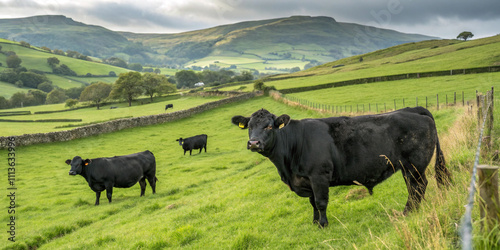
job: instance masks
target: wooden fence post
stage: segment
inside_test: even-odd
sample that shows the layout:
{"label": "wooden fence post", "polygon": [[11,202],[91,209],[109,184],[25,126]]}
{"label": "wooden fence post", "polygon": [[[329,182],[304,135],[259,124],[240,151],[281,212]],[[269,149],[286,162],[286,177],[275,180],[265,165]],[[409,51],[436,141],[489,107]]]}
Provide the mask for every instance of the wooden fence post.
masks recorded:
{"label": "wooden fence post", "polygon": [[482,229],[487,231],[487,234],[497,238],[495,239],[491,239],[497,241],[500,234],[488,232],[494,229],[500,231],[499,227],[494,226],[500,224],[500,206],[498,186],[498,173],[499,167],[496,166],[480,165],[476,168],[478,169],[480,201],[479,204],[480,210]]}
{"label": "wooden fence post", "polygon": [[436,96],[437,104],[436,105],[438,111],[439,109],[439,96],[437,93]]}

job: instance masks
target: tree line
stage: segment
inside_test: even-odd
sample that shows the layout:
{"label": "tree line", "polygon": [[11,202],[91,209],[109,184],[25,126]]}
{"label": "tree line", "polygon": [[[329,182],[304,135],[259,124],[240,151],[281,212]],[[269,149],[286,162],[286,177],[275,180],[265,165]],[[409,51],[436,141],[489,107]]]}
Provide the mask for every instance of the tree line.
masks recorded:
{"label": "tree line", "polygon": [[153,73],[149,73],[142,74],[138,72],[133,71],[120,74],[116,82],[112,84],[101,82],[96,82],[86,86],[71,88],[66,90],[55,87],[48,93],[38,89],[31,89],[26,92],[18,92],[12,95],[10,99],[0,96],[0,109],[48,104],[62,103],[65,102],[67,107],[72,107],[81,102],[89,102],[95,105],[99,109],[101,104],[106,101],[113,100],[126,100],[130,107],[133,100],[139,96],[146,95],[153,101],[154,96],[158,96],[169,93],[173,93],[177,91],[176,87],[168,81],[166,76]]}

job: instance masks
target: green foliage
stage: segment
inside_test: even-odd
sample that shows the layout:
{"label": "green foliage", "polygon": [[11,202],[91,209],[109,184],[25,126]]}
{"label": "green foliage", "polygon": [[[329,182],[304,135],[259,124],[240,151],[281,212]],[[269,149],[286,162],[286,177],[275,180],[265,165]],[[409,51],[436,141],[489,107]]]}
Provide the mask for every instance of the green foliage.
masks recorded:
{"label": "green foliage", "polygon": [[111,65],[123,68],[127,68],[128,65],[127,64],[123,59],[116,57],[110,57],[112,58],[105,59],[104,62]]}
{"label": "green foliage", "polygon": [[135,71],[142,72],[143,70],[143,68],[141,64],[139,63],[130,63],[128,66],[128,68]]}
{"label": "green foliage", "polygon": [[9,68],[15,68],[19,67],[22,62],[22,61],[17,55],[13,54],[13,55],[8,56],[6,60],[7,66]]}
{"label": "green foliage", "polygon": [[156,94],[160,95],[163,94],[172,93],[176,92],[176,87],[168,81],[168,78],[164,75],[160,75],[153,73],[145,73],[142,77],[142,83],[141,87],[144,89],[144,94],[150,97],[151,102],[153,102],[153,96]]}
{"label": "green foliage", "polygon": [[61,65],[57,67],[58,66],[53,67],[53,70],[52,70],[54,74],[57,74],[71,76],[75,76],[77,75],[75,71],[71,70],[66,64],[61,64]]}
{"label": "green foliage", "polygon": [[84,89],[80,96],[80,101],[90,101],[96,104],[98,110],[101,102],[102,102],[110,95],[111,91],[113,85],[102,82],[98,82],[90,85]]}
{"label": "green foliage", "polygon": [[467,31],[464,31],[460,33],[457,37],[457,39],[461,39],[465,41],[467,41],[467,39],[472,38],[474,36],[471,32]]}
{"label": "green foliage", "polygon": [[67,107],[72,108],[78,104],[78,100],[76,99],[67,99],[65,102],[65,107]]}
{"label": "green foliage", "polygon": [[54,67],[60,63],[59,59],[56,57],[50,57],[47,59],[47,63],[52,67]]}
{"label": "green foliage", "polygon": [[54,88],[54,87],[51,82],[50,82],[47,81],[43,82],[37,86],[37,89],[41,90],[47,93],[51,92]]}
{"label": "green foliage", "polygon": [[53,89],[47,96],[46,103],[48,104],[52,104],[63,103],[68,98],[64,92],[63,90],[57,89]]}
{"label": "green foliage", "polygon": [[193,87],[195,83],[199,82],[199,79],[197,75],[194,71],[188,70],[183,70],[176,72],[175,75],[177,86],[177,88],[181,88],[185,87],[187,88],[191,88]]}
{"label": "green foliage", "polygon": [[130,107],[131,106],[133,99],[141,95],[143,91],[141,87],[142,81],[142,75],[138,72],[133,72],[123,73],[119,75],[118,79],[113,86],[112,90],[109,96],[114,99],[119,99],[121,98],[126,99]]}
{"label": "green foliage", "polygon": [[33,72],[21,72],[18,76],[18,80],[22,81],[22,82],[25,87],[36,88],[38,87],[38,85],[44,82],[48,82],[50,83],[47,77],[43,75],[38,74]]}

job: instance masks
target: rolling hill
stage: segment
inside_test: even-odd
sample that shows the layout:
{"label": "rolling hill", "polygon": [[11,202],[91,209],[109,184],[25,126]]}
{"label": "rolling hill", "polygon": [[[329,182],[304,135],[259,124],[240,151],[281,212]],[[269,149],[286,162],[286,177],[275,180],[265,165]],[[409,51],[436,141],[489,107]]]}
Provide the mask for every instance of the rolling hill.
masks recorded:
{"label": "rolling hill", "polygon": [[194,66],[203,67],[214,63],[223,68],[234,64],[240,69],[249,69],[274,72],[287,71],[294,66],[303,69],[307,63],[323,63],[404,43],[433,39],[433,37],[414,34],[406,34],[391,30],[381,29],[349,23],[341,23],[330,17],[295,16],[282,18],[244,22],[205,29],[174,34],[140,34],[125,32],[115,32],[99,26],[87,25],[64,16],[36,16],[16,19],[0,19],[0,38],[27,42],[36,46],[45,46],[52,49],[73,50],[88,55],[103,58],[117,56],[130,62],[134,62],[160,65]]}
{"label": "rolling hill", "polygon": [[[19,43],[4,39],[0,39],[1,52],[13,51],[22,61],[21,66],[29,70],[34,70],[45,73],[45,74],[53,84],[64,89],[75,87],[79,87],[83,84],[89,84],[96,81],[100,81],[112,83],[118,78],[108,75],[112,70],[117,75],[130,70],[106,64],[95,62],[77,59],[65,56],[53,54],[33,46],[29,48],[21,46]],[[53,74],[51,69],[46,60],[50,57],[57,57],[61,64],[65,64],[79,76],[68,76]],[[20,88],[10,83],[0,81],[0,87],[2,90],[0,96],[8,98],[17,92],[26,92],[30,89],[26,87]],[[0,73],[7,69],[6,58],[6,54],[0,53]]]}

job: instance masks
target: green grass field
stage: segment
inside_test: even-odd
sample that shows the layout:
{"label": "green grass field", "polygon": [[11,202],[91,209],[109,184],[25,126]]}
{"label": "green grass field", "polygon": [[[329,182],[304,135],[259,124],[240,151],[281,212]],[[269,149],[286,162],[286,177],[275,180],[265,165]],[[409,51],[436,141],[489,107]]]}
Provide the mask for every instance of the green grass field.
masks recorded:
{"label": "green grass field", "polygon": [[[154,103],[148,103],[150,99],[144,99],[140,101],[135,101],[131,107],[128,107],[128,103],[115,103],[104,105],[98,110],[94,107],[58,113],[38,114],[33,114],[38,111],[43,111],[62,110],[66,109],[63,104],[48,105],[19,108],[9,110],[16,111],[31,111],[32,115],[9,116],[4,119],[21,120],[61,119],[82,119],[82,122],[47,122],[33,123],[11,122],[1,122],[2,129],[0,131],[0,136],[5,136],[26,134],[33,133],[43,133],[71,129],[71,127],[61,127],[61,126],[85,124],[100,122],[121,118],[137,117],[142,116],[173,112],[191,108],[207,102],[219,100],[223,98],[218,96],[207,97],[185,96],[174,95],[160,98],[156,97]],[[174,105],[174,109],[169,109],[165,111],[165,105],[170,103]],[[110,109],[110,106],[119,107],[116,109]]]}
{"label": "green grass field", "polygon": [[396,100],[396,108],[403,108],[403,99],[405,99],[405,106],[416,106],[418,100],[418,105],[425,107],[427,98],[429,107],[435,108],[437,103],[437,98],[439,98],[440,107],[445,106],[447,96],[449,104],[453,103],[456,92],[457,104],[462,105],[462,92],[464,92],[464,99],[466,102],[475,100],[476,90],[482,92],[489,90],[493,86],[500,87],[500,72],[490,73],[465,75],[445,76],[437,77],[381,82],[359,85],[355,85],[289,94],[288,96],[298,98],[319,104],[325,104],[335,106],[339,106],[352,105],[355,110],[357,104],[360,110],[363,104],[365,108],[368,112],[368,105],[372,104],[372,112],[377,103],[382,108],[385,103],[388,109],[394,109],[394,100]]}
{"label": "green grass field", "polygon": [[[226,106],[176,122],[126,130],[119,132],[65,142],[23,147],[16,150],[18,191],[16,199],[16,222],[31,226],[17,228],[18,246],[38,246],[44,249],[76,248],[80,249],[97,248],[121,249],[189,248],[195,249],[232,248],[342,248],[372,249],[383,248],[403,248],[408,244],[418,248],[456,246],[458,241],[454,224],[463,212],[462,204],[466,197],[467,171],[452,166],[456,184],[446,192],[439,190],[431,176],[426,200],[421,210],[408,217],[402,217],[397,213],[403,209],[407,194],[401,174],[397,174],[375,188],[373,196],[367,196],[361,187],[336,187],[330,189],[329,227],[321,230],[311,223],[312,212],[308,201],[293,194],[280,180],[274,166],[262,156],[244,149],[248,134],[230,123],[230,117],[237,114],[247,115],[264,106],[276,114],[287,113],[294,119],[324,116],[315,112],[289,107],[266,98],[257,99]],[[138,185],[128,189],[115,189],[111,205],[101,198],[101,206],[92,206],[95,196],[81,177],[68,175],[69,167],[63,163],[65,159],[78,155],[89,158],[125,154],[150,149],[156,155],[159,181],[156,195],[152,195],[149,186],[145,197],[139,197]],[[209,137],[208,152],[185,157],[175,139],[194,133],[207,133]],[[455,111],[448,110],[435,113],[438,127],[452,127],[455,118],[443,123],[443,117],[456,117]],[[425,234],[432,229],[436,240],[417,235],[409,243],[404,233],[408,230]],[[441,228],[421,230],[434,224]],[[446,138],[450,137],[440,132],[441,139],[446,143]],[[3,247],[9,247],[8,242],[2,240]],[[446,158],[453,166],[456,161]],[[2,220],[9,221],[6,215]]]}
{"label": "green grass field", "polygon": [[[312,209],[307,199],[298,197],[282,183],[274,165],[263,156],[245,150],[249,132],[231,124],[230,120],[233,115],[248,115],[263,107],[278,115],[286,113],[293,119],[328,117],[334,114],[286,105],[269,97],[258,97],[250,100],[227,105],[187,118],[168,123],[130,129],[64,142],[28,146],[16,148],[16,198],[15,203],[16,243],[8,242],[6,229],[0,244],[1,249],[87,249],[94,248],[117,249],[257,249],[454,249],[460,247],[459,224],[464,211],[470,183],[470,168],[474,159],[478,133],[475,110],[469,111],[467,107],[432,109],[448,168],[453,174],[452,186],[442,190],[437,188],[433,166],[427,169],[429,185],[420,209],[406,217],[401,215],[408,195],[401,173],[397,173],[374,189],[374,196],[369,196],[363,187],[331,187],[327,214],[331,224],[323,230],[312,224]],[[475,100],[470,91],[488,91],[493,85],[498,90],[499,73],[436,77],[358,85],[292,94],[292,96],[326,104],[352,104],[367,102],[392,103],[394,98],[408,96],[410,107],[416,92],[432,95],[467,90],[466,100]],[[64,161],[78,155],[84,158],[106,157],[133,153],[149,149],[155,154],[157,165],[157,194],[153,195],[148,185],[145,197],[140,197],[139,185],[126,189],[114,189],[113,202],[109,204],[103,193],[100,206],[94,206],[95,195],[81,176],[68,176],[69,167]],[[163,113],[164,103],[174,103],[174,111],[189,108],[214,99],[197,97],[169,97],[150,104],[140,105],[112,104],[120,108],[97,110],[93,108],[51,114],[13,117],[17,119],[80,118],[85,119],[82,123],[119,117]],[[185,155],[175,139],[202,133],[208,134],[207,153]],[[2,135],[55,131],[56,124],[26,124],[0,123]],[[314,85],[335,77],[337,73],[323,75],[318,73],[314,76],[269,82],[265,85],[296,86]],[[496,249],[498,245],[488,245],[480,229],[479,211],[476,204],[473,211],[474,242],[477,249]],[[8,189],[6,183],[1,201],[5,209],[0,218],[4,226],[10,222]],[[63,109],[62,104],[18,109],[34,111]],[[500,123],[495,123],[493,146],[499,148]],[[368,71],[359,70],[353,77],[360,78],[370,76]],[[7,172],[8,165],[0,164],[0,171]],[[497,93],[495,107],[500,107],[500,100]],[[2,148],[0,155],[8,156],[8,151]],[[380,54],[374,54],[372,60],[383,58]],[[500,117],[500,109],[496,108],[495,118]],[[490,163],[491,159],[483,159],[481,163]],[[399,55],[403,53],[387,52]]]}
{"label": "green grass field", "polygon": [[[330,226],[322,231],[312,224],[312,210],[307,199],[298,197],[282,184],[274,166],[262,156],[245,150],[247,132],[236,127],[230,123],[230,117],[238,114],[247,115],[264,106],[276,114],[286,113],[295,119],[323,116],[315,112],[293,108],[264,97],[223,107],[185,119],[169,123],[133,129],[66,142],[29,146],[16,149],[16,182],[18,189],[16,198],[17,246],[41,247],[45,249],[71,248],[84,249],[100,247],[109,249],[138,248],[150,249],[183,247],[196,249],[231,248],[355,248],[362,249],[385,248],[401,248],[405,244],[392,220],[409,222],[426,215],[424,210],[406,218],[393,215],[403,210],[407,194],[401,174],[397,173],[387,181],[375,188],[373,196],[367,196],[361,187],[331,187],[328,215],[331,219]],[[101,196],[101,205],[96,208],[93,204],[95,196],[81,176],[68,176],[69,167],[63,161],[76,155],[89,158],[128,154],[149,149],[156,155],[158,183],[156,195],[152,195],[148,186],[145,197],[139,197],[139,186],[126,189],[114,189],[113,203],[109,204]],[[209,136],[207,153],[184,156],[175,139],[205,132]],[[434,178],[430,178],[429,193],[423,207],[435,206],[434,200],[444,194],[436,187]],[[441,125],[441,118],[437,118],[437,123],[444,127],[451,127],[454,119]],[[442,116],[455,116],[454,111],[440,111]],[[11,243],[4,240],[0,244],[5,248],[13,247]],[[456,216],[459,209],[455,207],[450,216]],[[456,241],[456,237],[448,234],[450,242]],[[9,218],[5,212],[2,220],[7,223]],[[467,195],[463,193],[453,199],[462,199]],[[448,233],[452,225],[443,225]],[[8,198],[4,197],[1,202],[8,203]],[[6,154],[7,150],[1,150],[0,154]],[[451,209],[447,206],[437,210]]]}

